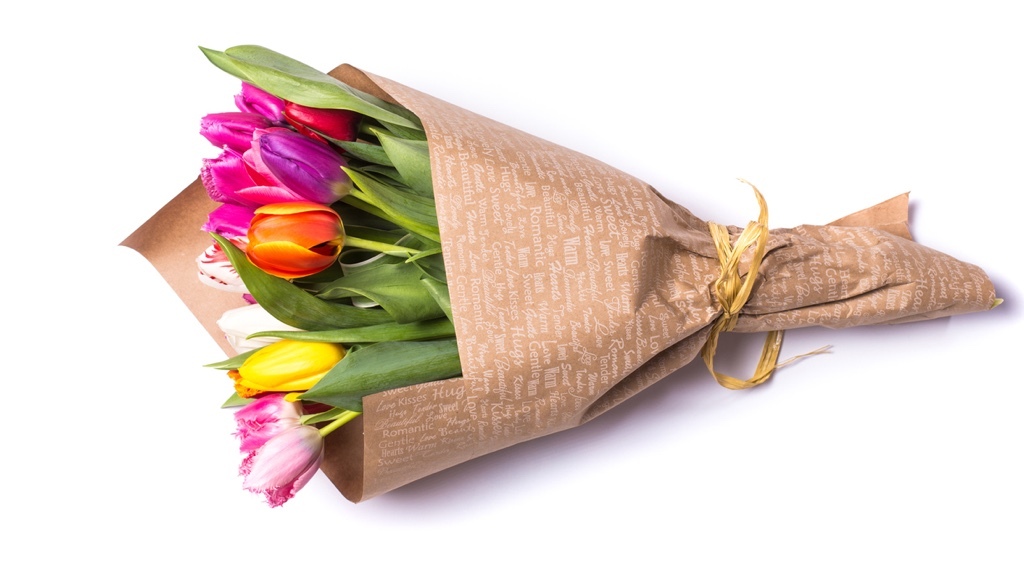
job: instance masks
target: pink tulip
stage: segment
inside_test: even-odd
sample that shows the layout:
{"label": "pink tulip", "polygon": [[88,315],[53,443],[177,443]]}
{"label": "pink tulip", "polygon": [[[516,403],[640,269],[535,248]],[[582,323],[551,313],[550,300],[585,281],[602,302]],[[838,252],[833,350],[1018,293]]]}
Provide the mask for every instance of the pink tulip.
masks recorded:
{"label": "pink tulip", "polygon": [[300,195],[280,185],[250,150],[242,154],[226,147],[218,158],[212,159],[204,159],[200,174],[201,179],[211,199],[217,202],[241,205],[253,208],[267,204],[308,200]]}
{"label": "pink tulip", "polygon": [[259,88],[243,82],[241,93],[235,96],[235,104],[239,111],[259,114],[276,123],[283,122],[284,118],[283,113],[285,101]]}
{"label": "pink tulip", "polygon": [[253,113],[237,112],[207,114],[201,119],[200,134],[220,149],[225,146],[242,153],[250,148],[254,131],[272,126],[272,122],[261,115]]}
{"label": "pink tulip", "polygon": [[301,408],[300,403],[286,402],[284,394],[266,394],[235,412],[235,418],[237,426],[236,436],[240,441],[240,450],[247,453],[259,449],[273,437],[287,429],[300,426]]}
{"label": "pink tulip", "polygon": [[255,213],[252,207],[233,204],[222,204],[209,213],[207,221],[200,229],[206,232],[213,232],[229,238],[246,237],[249,225]]}
{"label": "pink tulip", "polygon": [[324,453],[324,443],[319,431],[313,426],[298,426],[285,429],[271,438],[258,449],[249,453],[240,466],[240,474],[244,477],[243,488],[255,493],[263,494],[272,508],[282,505],[296,494],[316,473],[323,459]]}

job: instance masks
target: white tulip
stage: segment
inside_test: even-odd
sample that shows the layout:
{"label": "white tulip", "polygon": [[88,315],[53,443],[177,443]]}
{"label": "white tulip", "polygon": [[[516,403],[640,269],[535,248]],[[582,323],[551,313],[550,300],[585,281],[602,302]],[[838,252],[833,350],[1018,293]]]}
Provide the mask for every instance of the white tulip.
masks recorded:
{"label": "white tulip", "polygon": [[226,311],[217,322],[218,326],[224,333],[227,340],[237,353],[241,353],[256,349],[282,339],[269,337],[262,337],[248,340],[248,335],[261,331],[280,330],[296,331],[297,329],[278,320],[272,316],[258,304],[250,305]]}

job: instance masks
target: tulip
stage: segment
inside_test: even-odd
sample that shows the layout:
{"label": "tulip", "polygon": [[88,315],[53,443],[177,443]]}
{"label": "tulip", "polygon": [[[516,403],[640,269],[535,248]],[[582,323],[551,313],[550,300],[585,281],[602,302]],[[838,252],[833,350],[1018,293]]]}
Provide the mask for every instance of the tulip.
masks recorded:
{"label": "tulip", "polygon": [[268,274],[288,279],[306,276],[325,270],[335,263],[345,239],[344,229],[339,215],[328,207],[308,202],[291,202],[266,205],[257,209],[249,227],[246,254],[253,264]]}
{"label": "tulip", "polygon": [[284,429],[246,457],[240,467],[240,474],[244,477],[243,488],[258,494],[263,494],[271,507],[281,506],[296,494],[317,472],[324,456],[324,444],[320,432],[313,426],[298,426]]}
{"label": "tulip", "polygon": [[240,111],[259,114],[273,122],[282,122],[284,118],[283,113],[285,101],[259,88],[244,82],[240,93],[234,98],[236,106]]}
{"label": "tulip", "polygon": [[324,204],[331,204],[347,194],[351,190],[352,184],[349,178],[341,169],[347,162],[329,146],[289,130],[269,130],[258,134],[253,150],[268,169],[273,177],[285,187],[309,201]]}
{"label": "tulip", "polygon": [[201,180],[211,199],[217,202],[232,204],[254,208],[266,204],[307,200],[300,195],[282,186],[262,164],[259,158],[251,150],[241,153],[226,147],[218,158],[212,159],[204,159],[200,174]]}
{"label": "tulip", "polygon": [[296,329],[278,320],[269,313],[258,304],[254,304],[246,306],[228,310],[218,319],[217,324],[224,334],[230,346],[239,354],[253,350],[281,340],[280,338],[269,337],[247,338],[254,333],[264,331],[278,330],[287,331]]}
{"label": "tulip", "polygon": [[273,437],[286,429],[301,426],[300,419],[302,414],[301,403],[286,401],[283,394],[269,394],[259,398],[235,412],[237,430],[235,435],[240,441],[240,450],[247,453],[257,450]]}
{"label": "tulip", "polygon": [[237,112],[207,114],[201,120],[200,134],[219,148],[227,147],[242,153],[250,148],[254,131],[271,127],[273,123],[263,116],[255,113]]}
{"label": "tulip", "polygon": [[242,398],[249,398],[267,392],[297,392],[306,391],[314,385],[346,355],[345,347],[334,343],[304,342],[288,340],[283,340],[266,346],[252,353],[238,369],[229,371],[228,375],[235,381],[235,389]]}
{"label": "tulip", "polygon": [[350,110],[312,108],[291,102],[286,102],[283,113],[285,120],[299,132],[322,142],[326,142],[320,135],[326,136],[339,141],[355,141],[358,134],[359,124],[363,116]]}
{"label": "tulip", "polygon": [[253,208],[235,204],[222,204],[209,213],[206,223],[200,228],[204,231],[216,233],[229,238],[239,237],[244,238],[247,234],[249,224],[255,213]]}
{"label": "tulip", "polygon": [[[196,258],[199,280],[204,284],[224,291],[238,293],[247,293],[248,291],[240,277],[224,252],[218,244],[214,243]],[[240,239],[230,239],[232,243],[244,250],[244,237]]]}

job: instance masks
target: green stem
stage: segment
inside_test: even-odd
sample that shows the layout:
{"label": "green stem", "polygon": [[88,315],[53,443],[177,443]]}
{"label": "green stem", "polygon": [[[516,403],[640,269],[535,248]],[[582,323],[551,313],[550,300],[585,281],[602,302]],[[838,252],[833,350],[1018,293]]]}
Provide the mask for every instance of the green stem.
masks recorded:
{"label": "green stem", "polygon": [[325,426],[319,429],[320,436],[324,437],[360,415],[360,412],[348,410],[336,419]]}
{"label": "green stem", "polygon": [[344,243],[346,247],[359,248],[371,250],[395,256],[407,255],[408,256],[413,256],[421,252],[420,250],[404,247],[397,245],[364,239],[350,236],[346,236]]}

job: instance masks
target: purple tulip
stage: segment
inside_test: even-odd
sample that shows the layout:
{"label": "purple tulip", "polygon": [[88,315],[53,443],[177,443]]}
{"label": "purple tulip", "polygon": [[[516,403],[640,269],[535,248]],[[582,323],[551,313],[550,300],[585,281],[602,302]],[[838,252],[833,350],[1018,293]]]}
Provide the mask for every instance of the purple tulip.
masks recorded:
{"label": "purple tulip", "polygon": [[328,205],[336,201],[348,193],[353,184],[340,167],[346,164],[342,157],[327,145],[313,140],[295,132],[284,130],[270,130],[258,135],[252,151],[257,151],[261,161],[269,170],[273,177],[285,187],[312,202]]}
{"label": "purple tulip", "polygon": [[243,112],[212,113],[203,117],[201,121],[200,134],[216,146],[220,148],[225,146],[239,152],[244,152],[251,147],[254,132],[259,129],[265,129],[273,125],[271,121],[259,114]]}
{"label": "purple tulip", "polygon": [[235,96],[236,107],[243,112],[259,114],[275,123],[280,123],[284,121],[283,111],[285,106],[285,101],[259,88],[243,82],[241,93]]}

